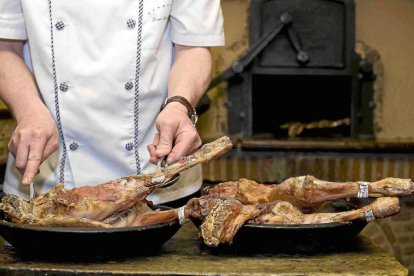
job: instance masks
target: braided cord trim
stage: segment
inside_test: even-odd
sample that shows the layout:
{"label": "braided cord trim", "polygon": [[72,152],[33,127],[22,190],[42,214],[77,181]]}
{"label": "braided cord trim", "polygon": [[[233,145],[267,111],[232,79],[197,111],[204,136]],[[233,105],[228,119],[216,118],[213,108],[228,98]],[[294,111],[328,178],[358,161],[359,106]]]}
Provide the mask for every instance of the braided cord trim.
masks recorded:
{"label": "braided cord trim", "polygon": [[139,0],[138,11],[139,19],[137,30],[137,43],[136,56],[135,79],[135,84],[134,107],[134,144],[135,154],[136,166],[137,174],[140,174],[141,171],[140,164],[138,147],[139,123],[138,125],[139,115],[139,86],[140,82],[141,64],[141,48],[142,38],[143,16],[144,0]]}
{"label": "braided cord trim", "polygon": [[59,91],[57,79],[56,64],[55,60],[54,41],[53,23],[52,8],[52,0],[49,0],[49,8],[50,30],[51,52],[52,65],[52,69],[54,85],[54,101],[55,105],[56,121],[58,130],[62,143],[63,149],[62,156],[60,161],[59,174],[59,181],[64,184],[64,179],[65,165],[67,156],[67,152],[65,140],[63,135],[59,104]]}

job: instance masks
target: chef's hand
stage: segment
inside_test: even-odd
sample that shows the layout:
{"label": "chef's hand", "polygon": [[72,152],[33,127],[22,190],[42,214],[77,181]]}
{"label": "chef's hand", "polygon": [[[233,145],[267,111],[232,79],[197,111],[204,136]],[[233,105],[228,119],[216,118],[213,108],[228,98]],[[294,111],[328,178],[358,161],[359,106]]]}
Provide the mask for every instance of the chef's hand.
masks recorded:
{"label": "chef's hand", "polygon": [[160,158],[167,156],[167,163],[170,164],[178,161],[181,157],[186,156],[200,147],[202,143],[197,131],[188,116],[188,112],[185,106],[178,102],[171,102],[161,111],[156,120],[156,125],[158,132],[155,136],[152,144],[147,147],[151,157],[149,162],[156,164]]}
{"label": "chef's hand", "polygon": [[20,113],[16,118],[17,125],[8,146],[10,152],[15,158],[15,165],[18,170],[23,176],[22,185],[28,185],[38,173],[41,163],[58,148],[58,131],[54,121],[49,112],[43,104],[39,104],[31,109]]}

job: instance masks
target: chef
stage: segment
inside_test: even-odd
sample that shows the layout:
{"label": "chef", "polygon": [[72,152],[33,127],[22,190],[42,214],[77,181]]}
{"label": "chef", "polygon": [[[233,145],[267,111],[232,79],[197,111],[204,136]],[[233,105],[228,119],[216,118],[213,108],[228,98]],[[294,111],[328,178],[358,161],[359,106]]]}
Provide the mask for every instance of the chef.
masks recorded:
{"label": "chef", "polygon": [[[85,185],[91,185],[133,174],[151,173],[155,168],[154,164],[164,157],[169,164],[193,151],[202,144],[195,127],[197,117],[194,107],[207,88],[211,75],[211,57],[208,47],[223,45],[224,41],[222,17],[219,0],[53,0],[1,0],[0,6],[0,96],[12,112],[17,124],[9,145],[9,154],[3,191],[28,198],[28,184],[34,179],[36,193],[44,192],[60,181],[68,189]],[[169,190],[158,191],[149,197],[156,203],[161,203],[190,195],[199,189],[201,184],[201,167],[195,167],[193,172],[189,171]]]}

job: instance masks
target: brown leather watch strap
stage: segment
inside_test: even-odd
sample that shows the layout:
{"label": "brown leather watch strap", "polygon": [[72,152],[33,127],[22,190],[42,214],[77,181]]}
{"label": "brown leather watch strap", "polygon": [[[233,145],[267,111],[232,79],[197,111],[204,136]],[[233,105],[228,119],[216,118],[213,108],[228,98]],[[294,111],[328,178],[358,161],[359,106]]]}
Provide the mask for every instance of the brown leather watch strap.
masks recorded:
{"label": "brown leather watch strap", "polygon": [[188,114],[194,126],[196,125],[198,118],[198,114],[197,116],[196,110],[187,99],[181,96],[173,96],[169,98],[168,98],[162,108],[163,109],[164,109],[166,105],[172,102],[178,102],[185,106],[187,108],[188,112]]}

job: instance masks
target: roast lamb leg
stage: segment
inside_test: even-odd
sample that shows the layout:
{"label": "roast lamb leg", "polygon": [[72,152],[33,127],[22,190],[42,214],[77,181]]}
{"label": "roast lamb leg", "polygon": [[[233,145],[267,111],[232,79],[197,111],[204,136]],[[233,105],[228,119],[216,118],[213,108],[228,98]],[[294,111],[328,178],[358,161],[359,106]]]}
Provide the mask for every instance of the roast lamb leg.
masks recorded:
{"label": "roast lamb leg", "polygon": [[[63,215],[48,214],[42,217],[35,216],[30,210],[31,206],[29,202],[20,199],[16,197],[8,197],[8,203],[4,202],[4,210],[12,221],[24,224],[53,227],[70,227],[93,228],[104,228],[125,227],[149,225],[153,224],[169,222],[178,219],[178,209],[173,209],[165,211],[154,210],[149,207],[150,204],[145,200],[138,202],[135,206],[116,214],[114,214],[101,222],[85,218],[61,216]],[[10,210],[7,208],[13,208]]]}
{"label": "roast lamb leg", "polygon": [[[220,156],[229,151],[232,147],[232,143],[227,135],[220,138],[210,143],[204,145],[195,152],[189,156],[183,157],[177,162],[169,165],[163,168],[162,171],[165,177],[164,183],[173,178],[174,176],[183,171],[198,164],[207,162],[210,160]],[[158,172],[148,175],[153,178],[158,176]],[[158,185],[152,182],[145,185],[151,186]],[[160,184],[162,187],[163,183]]]}
{"label": "roast lamb leg", "polygon": [[277,200],[287,201],[302,209],[314,208],[325,202],[340,199],[356,197],[368,197],[377,194],[388,196],[402,196],[411,195],[414,191],[414,184],[411,179],[390,178],[386,178],[382,180],[370,183],[366,182],[330,182],[317,179],[312,176],[302,176],[298,177],[293,177],[286,180],[279,184],[260,184],[254,181],[246,179],[241,179],[236,181],[221,183],[204,191],[204,194],[231,197],[239,200],[244,204],[256,204],[270,202]]}
{"label": "roast lamb leg", "polygon": [[303,214],[299,209],[288,202],[284,201],[278,201],[271,203],[266,203],[267,207],[267,210],[255,218],[249,221],[250,223],[269,224],[312,224],[335,223],[340,223],[360,219],[365,219],[369,221],[379,218],[387,217],[398,213],[400,209],[398,197],[383,197],[377,199],[372,203],[359,209],[349,211],[334,213],[321,213]]}
{"label": "roast lamb leg", "polygon": [[399,212],[399,199],[396,197],[385,197],[376,199],[373,203],[366,206],[360,209],[344,212],[334,213],[322,213],[304,214],[289,202],[279,201],[255,205],[244,205],[239,201],[233,198],[220,197],[214,196],[202,196],[204,197],[191,199],[187,205],[187,215],[193,219],[201,220],[200,232],[205,244],[215,247],[222,243],[231,243],[235,235],[241,226],[246,222],[264,224],[313,224],[332,223],[336,222],[341,223],[359,219],[365,219],[369,221],[377,218],[381,218],[393,215]]}
{"label": "roast lamb leg", "polygon": [[153,182],[155,173],[143,175],[134,175],[121,178],[94,186],[85,186],[69,190],[65,189],[62,184],[58,184],[53,188],[47,192],[32,199],[28,202],[13,195],[8,195],[4,196],[0,205],[0,209],[13,221],[19,223],[29,223],[30,219],[23,219],[29,214],[39,219],[51,215],[62,217],[83,218],[96,221],[103,221],[107,218],[120,214],[124,211],[132,208],[142,201],[155,189],[160,188],[177,174],[193,166],[219,156],[231,149],[232,143],[228,137],[222,137],[214,141],[204,145],[194,153],[180,160],[180,161],[163,168],[162,172],[165,176],[163,182]]}
{"label": "roast lamb leg", "polygon": [[137,205],[118,214],[112,216],[104,220],[103,222],[112,226],[113,227],[123,227],[140,226],[157,224],[162,223],[171,222],[178,219],[178,209],[162,210],[154,210],[150,208],[149,203],[145,201],[140,201]]}

